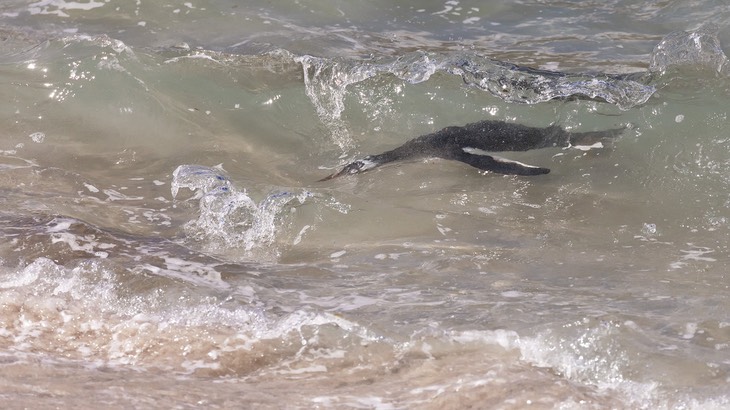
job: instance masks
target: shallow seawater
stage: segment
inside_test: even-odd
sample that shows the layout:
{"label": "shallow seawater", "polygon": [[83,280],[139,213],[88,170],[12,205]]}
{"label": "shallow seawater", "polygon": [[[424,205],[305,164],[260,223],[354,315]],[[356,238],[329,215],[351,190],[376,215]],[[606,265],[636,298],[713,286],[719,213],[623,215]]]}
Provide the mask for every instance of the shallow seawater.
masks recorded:
{"label": "shallow seawater", "polygon": [[[723,48],[730,44],[729,8],[721,1],[578,2],[532,1],[331,2],[89,0],[11,1],[0,4],[0,121],[0,396],[8,408],[291,408],[705,409],[730,407],[730,135],[727,130],[730,101],[730,71]],[[485,119],[543,127],[555,124],[574,132],[624,128],[622,135],[597,149],[553,148],[499,155],[552,170],[548,175],[525,177],[486,173],[459,162],[432,159],[394,164],[356,175],[316,182],[352,160],[394,148],[416,136]]]}

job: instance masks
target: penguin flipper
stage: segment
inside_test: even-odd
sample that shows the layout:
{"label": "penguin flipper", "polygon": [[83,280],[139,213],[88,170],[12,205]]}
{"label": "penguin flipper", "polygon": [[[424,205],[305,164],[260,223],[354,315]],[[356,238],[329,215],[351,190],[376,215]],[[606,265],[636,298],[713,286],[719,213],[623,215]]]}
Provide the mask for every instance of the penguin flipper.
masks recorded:
{"label": "penguin flipper", "polygon": [[460,161],[477,168],[483,170],[501,174],[530,176],[547,174],[551,171],[549,169],[530,165],[488,154],[486,151],[465,146],[459,154],[454,156],[453,159]]}
{"label": "penguin flipper", "polygon": [[[548,169],[530,165],[492,155],[481,149],[469,147],[463,147],[455,153],[453,151],[445,155],[436,155],[442,158],[456,160],[467,164],[482,170],[501,174],[530,176],[546,174],[551,171]],[[370,170],[386,163],[407,159],[409,159],[409,155],[393,155],[394,151],[390,151],[385,153],[377,155],[371,155],[357,160],[346,165],[336,172],[319,180],[318,182],[328,181],[346,175],[352,175],[362,173]]]}

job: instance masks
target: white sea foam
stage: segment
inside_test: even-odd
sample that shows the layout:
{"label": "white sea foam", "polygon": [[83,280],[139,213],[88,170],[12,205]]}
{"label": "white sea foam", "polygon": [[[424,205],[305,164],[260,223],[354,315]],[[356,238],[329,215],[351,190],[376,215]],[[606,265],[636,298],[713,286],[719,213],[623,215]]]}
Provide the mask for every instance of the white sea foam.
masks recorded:
{"label": "white sea foam", "polygon": [[689,249],[679,251],[683,254],[679,260],[670,263],[670,269],[682,269],[690,263],[697,262],[703,262],[708,263],[717,262],[717,259],[706,255],[714,254],[715,250],[711,248],[707,247],[696,246],[691,243],[686,244],[691,248]]}
{"label": "white sea foam", "polygon": [[613,391],[623,396],[622,402],[629,403],[642,407],[647,406],[663,406],[657,383],[634,381],[623,376],[628,362],[627,354],[617,343],[612,325],[587,326],[583,333],[577,333],[572,336],[558,336],[550,331],[539,334],[533,337],[521,337],[516,332],[503,330],[489,331],[468,331],[452,332],[449,337],[455,342],[463,344],[483,343],[489,345],[496,345],[507,350],[518,350],[522,360],[535,366],[549,368],[571,381],[588,386],[595,386],[602,391]]}
{"label": "white sea foam", "polygon": [[[282,339],[292,332],[307,326],[318,326],[335,323],[342,328],[356,329],[354,325],[336,316],[299,313],[290,315],[269,325],[263,317],[245,307],[229,309],[210,299],[168,297],[163,290],[125,296],[113,274],[98,265],[90,265],[84,268],[66,269],[42,257],[15,273],[8,274],[0,286],[5,290],[1,298],[3,303],[25,312],[7,326],[5,331],[14,341],[16,349],[32,352],[45,351],[46,339],[52,338],[54,342],[52,349],[66,349],[90,360],[101,360],[110,364],[151,366],[160,365],[171,366],[182,372],[219,368],[223,359],[220,354],[209,354],[213,351],[227,352],[250,348],[265,339]],[[168,259],[168,266],[172,269],[189,270],[190,263]],[[159,343],[169,344],[171,349],[157,348],[147,349]],[[228,339],[249,341],[242,345],[228,343]],[[342,353],[330,352],[329,356],[334,359],[343,357]],[[204,336],[211,331],[216,333]]]}
{"label": "white sea foam", "polygon": [[40,14],[41,15],[55,15],[59,17],[71,17],[67,12],[76,10],[83,11],[88,11],[105,6],[108,3],[94,0],[90,0],[86,2],[59,0],[41,0],[28,5],[28,12],[32,15]]}

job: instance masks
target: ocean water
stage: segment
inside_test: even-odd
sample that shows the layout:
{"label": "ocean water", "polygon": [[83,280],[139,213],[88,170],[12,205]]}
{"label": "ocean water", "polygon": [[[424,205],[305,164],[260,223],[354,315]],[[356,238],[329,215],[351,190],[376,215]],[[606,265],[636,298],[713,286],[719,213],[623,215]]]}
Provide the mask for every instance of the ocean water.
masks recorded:
{"label": "ocean water", "polygon": [[[730,9],[724,1],[364,1],[103,0],[4,0],[0,6],[0,353],[0,397],[4,408],[115,408],[596,409],[730,409],[730,133],[730,70],[724,50],[730,45]],[[578,132],[625,127],[622,137],[595,149],[554,148],[499,155],[552,169],[549,175],[525,177],[484,173],[456,161],[411,161],[329,181],[316,182],[357,157],[389,150],[419,135],[486,118],[545,128],[553,124]]]}

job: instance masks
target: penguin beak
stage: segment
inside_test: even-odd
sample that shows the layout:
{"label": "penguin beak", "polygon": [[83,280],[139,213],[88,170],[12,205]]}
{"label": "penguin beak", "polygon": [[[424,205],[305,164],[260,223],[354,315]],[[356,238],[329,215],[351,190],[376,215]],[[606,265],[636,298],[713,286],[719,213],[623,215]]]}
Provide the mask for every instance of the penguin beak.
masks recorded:
{"label": "penguin beak", "polygon": [[339,171],[329,175],[317,181],[318,182],[322,182],[337,178],[338,177],[342,176],[345,172],[345,168],[344,168]]}
{"label": "penguin beak", "polygon": [[357,174],[365,171],[375,166],[372,162],[364,160],[357,160],[345,166],[340,170],[318,181],[321,182],[337,178],[344,175],[349,174]]}

